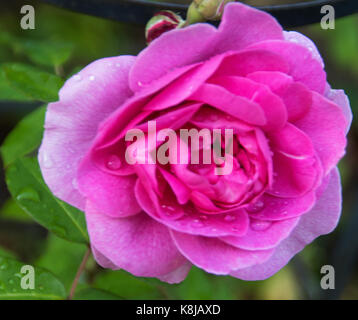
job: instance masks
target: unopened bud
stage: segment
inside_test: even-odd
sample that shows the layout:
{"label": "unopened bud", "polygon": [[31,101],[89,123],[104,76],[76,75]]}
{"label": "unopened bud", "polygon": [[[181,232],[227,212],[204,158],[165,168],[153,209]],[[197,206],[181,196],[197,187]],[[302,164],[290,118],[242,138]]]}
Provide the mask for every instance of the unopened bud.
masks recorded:
{"label": "unopened bud", "polygon": [[225,5],[230,2],[235,2],[235,0],[193,0],[192,4],[189,7],[187,14],[187,25],[198,22],[209,20],[220,20],[222,16],[224,9]]}
{"label": "unopened bud", "polygon": [[184,24],[184,20],[178,15],[173,12],[168,10],[164,10],[157,13],[148,21],[145,32],[146,40],[148,44],[162,34],[173,29],[179,28]]}

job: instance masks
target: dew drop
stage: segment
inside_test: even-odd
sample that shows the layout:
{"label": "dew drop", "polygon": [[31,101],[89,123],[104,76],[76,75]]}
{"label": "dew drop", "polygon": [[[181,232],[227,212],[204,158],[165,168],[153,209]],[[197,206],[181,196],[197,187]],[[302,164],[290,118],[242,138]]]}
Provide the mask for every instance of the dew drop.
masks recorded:
{"label": "dew drop", "polygon": [[28,187],[23,189],[19,192],[19,193],[16,198],[18,201],[29,200],[35,202],[40,202],[40,197],[37,191],[30,187]]}
{"label": "dew drop", "polygon": [[256,202],[255,203],[250,205],[247,209],[249,212],[254,213],[261,211],[264,207],[264,205],[263,201],[260,200]]}
{"label": "dew drop", "polygon": [[216,228],[212,228],[211,231],[213,232],[217,232],[217,229]]}
{"label": "dew drop", "polygon": [[12,279],[11,279],[7,282],[11,285],[15,284],[14,283],[14,280]]}
{"label": "dew drop", "polygon": [[109,170],[118,170],[121,166],[121,162],[119,157],[115,155],[111,155],[113,156],[110,156],[106,165]]}
{"label": "dew drop", "polygon": [[83,78],[78,74],[77,74],[73,76],[74,80],[79,81]]}
{"label": "dew drop", "polygon": [[94,81],[95,80],[95,76],[91,75],[89,78],[90,81]]}
{"label": "dew drop", "polygon": [[226,222],[232,222],[236,220],[236,217],[233,215],[229,215],[229,214],[225,216],[224,219]]}
{"label": "dew drop", "polygon": [[192,224],[193,227],[202,227],[203,225],[203,224],[200,220],[196,219],[195,219]]}
{"label": "dew drop", "polygon": [[199,219],[202,220],[206,221],[208,218],[206,215],[201,215],[200,214]]}
{"label": "dew drop", "polygon": [[78,182],[77,178],[74,178],[72,181],[72,185],[75,190],[78,190]]}
{"label": "dew drop", "polygon": [[121,68],[121,64],[120,63],[116,63],[115,66],[119,68],[120,66]]}
{"label": "dew drop", "polygon": [[137,83],[139,87],[142,87],[143,85],[141,81],[138,81]]}
{"label": "dew drop", "polygon": [[43,156],[43,166],[48,169],[52,168],[53,167],[53,163],[50,157],[47,153],[44,153]]}
{"label": "dew drop", "polygon": [[175,208],[172,206],[165,205],[161,205],[161,207],[163,210],[165,214],[170,215],[174,213],[175,212]]}
{"label": "dew drop", "polygon": [[270,221],[266,221],[254,220],[253,222],[252,220],[250,225],[253,230],[258,231],[263,231],[267,229],[271,226],[271,222]]}

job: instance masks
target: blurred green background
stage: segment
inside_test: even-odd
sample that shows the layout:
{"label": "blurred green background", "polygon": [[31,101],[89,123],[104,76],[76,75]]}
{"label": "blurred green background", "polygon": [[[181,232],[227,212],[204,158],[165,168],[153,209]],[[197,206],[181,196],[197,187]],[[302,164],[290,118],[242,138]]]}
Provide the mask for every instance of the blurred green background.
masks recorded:
{"label": "blurred green background", "polygon": [[[212,276],[200,270],[193,268],[189,276],[182,284],[169,286],[153,279],[136,278],[122,271],[113,272],[102,269],[91,259],[80,279],[79,288],[85,289],[90,286],[99,290],[103,297],[110,298],[122,297],[128,299],[358,299],[358,142],[358,122],[354,121],[349,136],[349,143],[346,156],[340,164],[344,189],[344,208],[341,221],[337,229],[330,235],[319,238],[291,261],[284,269],[266,281],[246,282],[228,277]],[[36,30],[22,30],[19,25],[20,17],[20,6],[27,4],[19,0],[0,4],[0,80],[3,75],[3,63],[18,62],[30,65],[47,72],[59,75],[65,79],[94,60],[103,57],[127,54],[136,55],[145,45],[143,27],[119,23],[71,12],[33,1],[36,12]],[[10,199],[4,181],[3,171],[0,171],[0,252],[17,259],[49,270],[62,280],[68,291],[86,249],[85,245],[68,242],[48,233],[46,229],[37,224]],[[337,20],[335,30],[322,30],[319,24],[294,29],[312,38],[324,57],[329,81],[333,88],[344,88],[350,99],[353,113],[357,115],[358,101],[358,14]],[[18,92],[2,85],[0,81],[0,96],[5,98],[0,101],[0,143],[18,121],[41,104],[27,99]],[[336,290],[322,290],[320,286],[320,267],[328,264],[333,265],[336,271]],[[91,298],[94,291],[84,290],[77,298]],[[251,4],[270,4],[276,1],[250,1]]]}

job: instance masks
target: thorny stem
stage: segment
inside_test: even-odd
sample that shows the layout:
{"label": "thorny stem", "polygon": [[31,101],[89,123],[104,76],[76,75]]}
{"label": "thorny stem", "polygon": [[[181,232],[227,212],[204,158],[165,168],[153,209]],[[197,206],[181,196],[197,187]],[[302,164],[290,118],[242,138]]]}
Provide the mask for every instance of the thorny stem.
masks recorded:
{"label": "thorny stem", "polygon": [[91,249],[89,248],[88,248],[77,271],[76,275],[73,281],[69,295],[67,299],[70,300],[72,300],[74,296],[79,280],[79,279],[85,268],[91,253]]}

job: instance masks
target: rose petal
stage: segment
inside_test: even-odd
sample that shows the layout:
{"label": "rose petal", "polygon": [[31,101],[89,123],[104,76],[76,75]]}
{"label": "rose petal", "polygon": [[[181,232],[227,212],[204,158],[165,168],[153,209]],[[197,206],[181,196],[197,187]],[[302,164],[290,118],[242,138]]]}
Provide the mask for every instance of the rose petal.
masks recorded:
{"label": "rose petal", "polygon": [[233,94],[221,87],[213,84],[203,84],[195,93],[191,95],[189,99],[200,102],[208,104],[237,118],[251,124],[262,125],[266,124],[266,119],[264,113],[262,109],[258,104],[247,99]]}
{"label": "rose petal", "polygon": [[160,277],[165,276],[173,272],[187,262],[185,258],[179,253],[171,239],[167,228],[153,220],[143,213],[132,217],[113,219],[97,211],[89,201],[86,206],[86,218],[91,242],[98,252],[119,269],[123,269],[131,273],[136,276],[151,277]]}
{"label": "rose petal", "polygon": [[105,214],[114,217],[124,217],[133,215],[139,213],[141,209],[134,195],[134,188],[136,179],[136,175],[124,176],[120,176],[114,175],[104,172],[94,165],[88,157],[86,157],[78,169],[78,184],[80,192],[99,210]]}
{"label": "rose petal", "polygon": [[131,55],[101,59],[92,63],[67,81],[59,93],[60,101],[49,104],[46,116],[44,137],[39,153],[39,161],[42,173],[46,183],[57,197],[82,210],[85,206],[85,200],[77,189],[76,173],[80,161],[84,156],[89,148],[96,134],[98,126],[108,115],[119,107],[132,93],[128,86],[128,73],[135,60]]}
{"label": "rose petal", "polygon": [[304,83],[308,88],[322,94],[324,93],[326,84],[326,74],[323,69],[321,63],[313,57],[309,49],[301,45],[286,41],[275,40],[271,41],[265,41],[256,43],[250,46],[249,49],[257,49],[266,50],[280,55],[289,63],[290,69],[290,73],[296,81]]}
{"label": "rose petal", "polygon": [[300,218],[293,218],[284,220],[272,222],[268,221],[251,219],[250,226],[246,234],[240,237],[221,237],[220,239],[226,243],[241,249],[250,250],[264,250],[274,248],[283,240],[288,237],[299,221]]}
{"label": "rose petal", "polygon": [[267,261],[273,252],[272,249],[261,251],[250,251],[239,249],[227,244],[220,240],[215,238],[210,238],[186,234],[171,230],[172,237],[177,247],[184,256],[192,263],[196,266],[210,273],[213,273],[219,275],[225,275],[235,270],[249,267]]}
{"label": "rose petal", "polygon": [[306,133],[311,139],[318,155],[322,163],[325,173],[329,172],[343,156],[345,152],[346,142],[345,134],[347,126],[347,121],[344,116],[342,109],[332,102],[317,93],[313,93],[312,98],[312,106],[304,117],[294,122],[294,125]]}
{"label": "rose petal", "polygon": [[263,280],[268,278],[277,272],[287,264],[291,258],[317,237],[332,232],[338,223],[341,212],[341,187],[338,169],[334,168],[329,175],[330,180],[326,189],[317,202],[314,208],[308,213],[301,217],[300,222],[288,238],[281,242],[270,259],[265,262],[252,267],[232,272],[231,275],[244,280]]}

